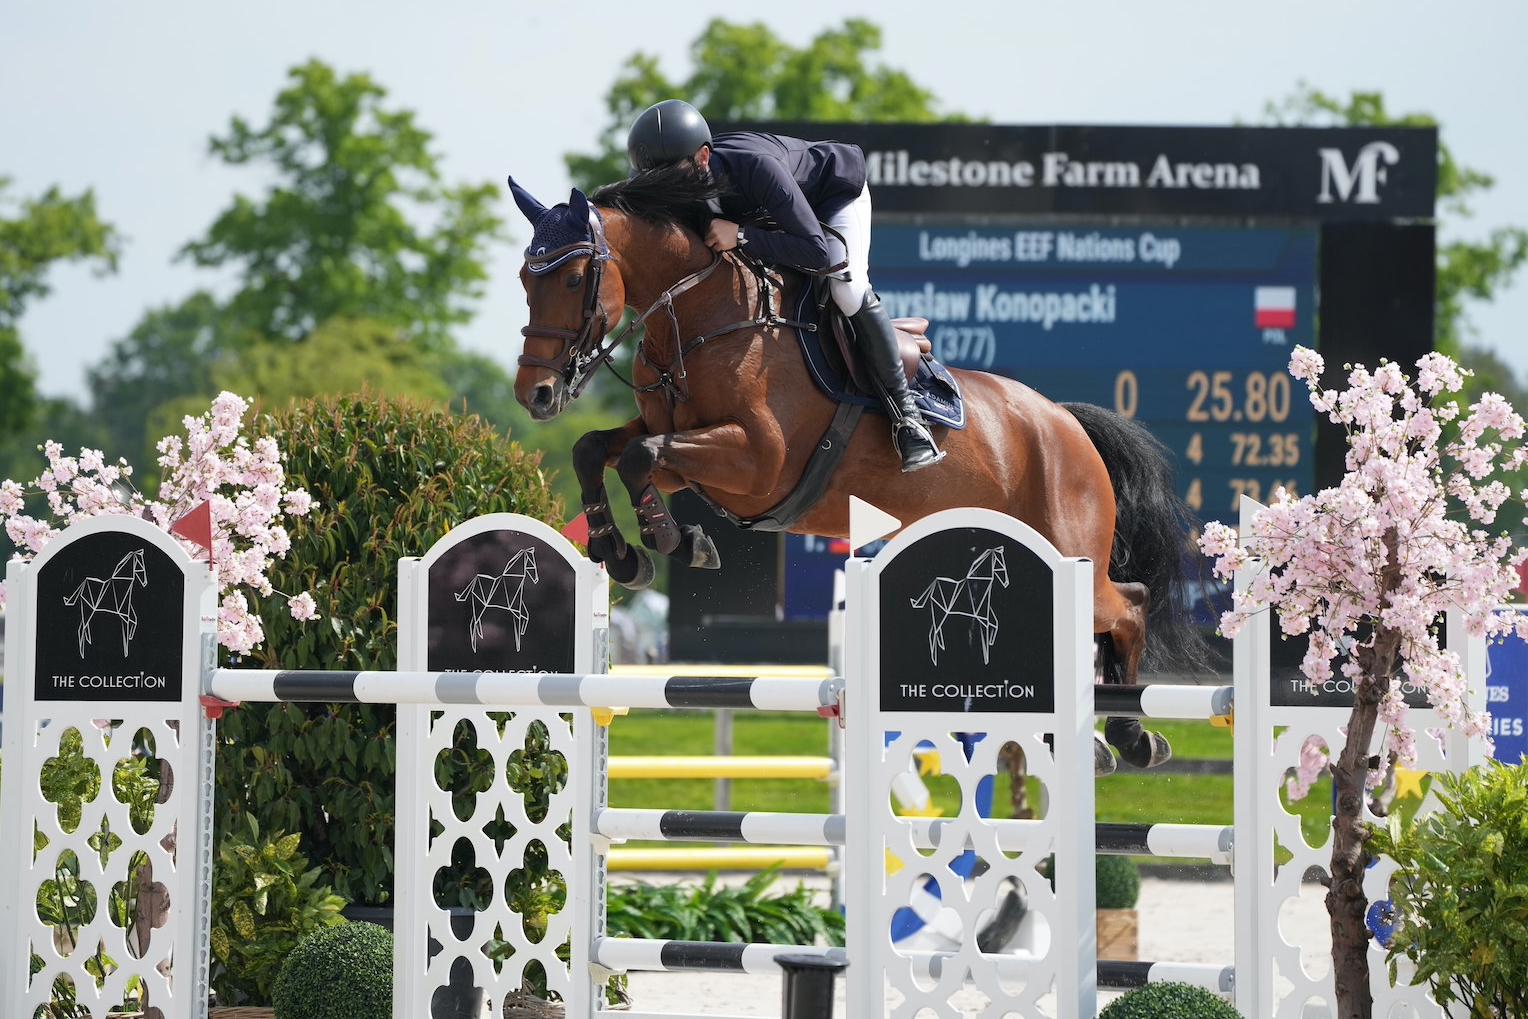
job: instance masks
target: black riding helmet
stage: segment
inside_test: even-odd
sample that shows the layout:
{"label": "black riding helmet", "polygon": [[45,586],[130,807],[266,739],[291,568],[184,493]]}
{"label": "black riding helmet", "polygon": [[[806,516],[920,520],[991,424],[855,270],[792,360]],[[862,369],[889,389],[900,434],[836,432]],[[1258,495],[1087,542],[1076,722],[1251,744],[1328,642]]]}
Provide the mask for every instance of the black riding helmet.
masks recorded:
{"label": "black riding helmet", "polygon": [[700,147],[711,143],[711,133],[706,121],[697,109],[683,100],[669,99],[651,106],[638,117],[629,132],[627,149],[630,162],[635,169],[642,170],[677,162],[693,155]]}

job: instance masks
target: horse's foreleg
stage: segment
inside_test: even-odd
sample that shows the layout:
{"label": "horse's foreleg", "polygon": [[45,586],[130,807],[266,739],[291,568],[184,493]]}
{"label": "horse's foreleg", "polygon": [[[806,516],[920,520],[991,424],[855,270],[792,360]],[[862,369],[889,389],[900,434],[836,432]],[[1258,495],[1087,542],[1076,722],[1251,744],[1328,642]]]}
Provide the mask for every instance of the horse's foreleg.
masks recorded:
{"label": "horse's foreleg", "polygon": [[739,423],[731,422],[665,435],[649,435],[630,442],[616,467],[628,490],[642,530],[642,540],[646,546],[694,567],[713,569],[720,567],[720,558],[712,542],[698,525],[679,526],[673,519],[652,477],[657,469],[676,475],[685,482],[723,490],[735,490],[740,477],[757,477],[760,473],[756,446]]}
{"label": "horse's foreleg", "polygon": [[647,433],[641,418],[637,418],[616,429],[592,431],[581,437],[573,447],[574,471],[579,481],[581,499],[589,530],[589,555],[593,561],[606,564],[610,577],[623,586],[634,589],[647,588],[655,579],[655,570],[646,553],[629,545],[615,523],[604,484],[605,470],[615,465],[633,440]]}

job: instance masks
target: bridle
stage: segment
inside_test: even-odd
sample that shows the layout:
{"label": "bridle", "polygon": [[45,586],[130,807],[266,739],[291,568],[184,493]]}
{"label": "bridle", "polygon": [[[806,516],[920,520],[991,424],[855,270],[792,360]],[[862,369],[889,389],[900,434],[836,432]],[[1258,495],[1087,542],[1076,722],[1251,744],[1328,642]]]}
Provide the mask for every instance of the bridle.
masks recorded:
{"label": "bridle", "polygon": [[[606,339],[609,321],[600,296],[605,269],[612,256],[606,237],[602,218],[596,206],[589,205],[590,237],[547,252],[527,253],[526,270],[534,276],[545,275],[573,257],[588,257],[590,268],[586,278],[581,321],[577,330],[528,325],[521,330],[523,337],[545,337],[560,340],[563,345],[555,357],[543,358],[521,353],[518,365],[544,367],[559,375],[573,398],[577,398],[599,367],[604,365],[621,378],[609,364],[616,350],[639,327],[661,309],[667,311],[677,344],[680,332],[673,301],[708,278],[722,262],[722,256],[716,253],[709,264],[666,289],[648,309]],[[680,386],[685,376],[681,359],[685,350],[677,346],[677,365],[660,371],[660,382],[640,388],[624,378],[620,380],[638,393],[667,389],[678,399],[684,399]],[[751,322],[729,327],[726,332],[755,323]]]}

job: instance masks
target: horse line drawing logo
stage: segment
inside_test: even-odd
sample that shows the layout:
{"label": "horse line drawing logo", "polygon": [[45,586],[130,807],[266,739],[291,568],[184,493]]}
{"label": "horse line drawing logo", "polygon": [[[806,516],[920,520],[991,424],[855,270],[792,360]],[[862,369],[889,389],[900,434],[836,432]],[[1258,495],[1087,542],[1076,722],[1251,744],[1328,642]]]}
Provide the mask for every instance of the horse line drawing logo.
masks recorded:
{"label": "horse line drawing logo", "polygon": [[138,624],[138,617],[133,604],[134,587],[148,587],[144,548],[127,553],[118,563],[107,580],[89,576],[70,594],[64,598],[65,607],[79,606],[78,646],[80,658],[84,659],[86,647],[93,643],[91,627],[96,615],[103,614],[116,617],[121,624],[122,652],[126,658]]}
{"label": "horse line drawing logo", "polygon": [[491,610],[503,611],[511,616],[516,651],[520,651],[522,638],[529,626],[530,614],[525,598],[525,587],[527,580],[534,585],[539,582],[534,548],[526,548],[514,553],[499,574],[477,574],[455,597],[457,602],[471,602],[469,629],[469,640],[474,654],[484,633],[484,617]]}
{"label": "horse line drawing logo", "polygon": [[992,595],[995,583],[1006,589],[1009,583],[1004,549],[1000,546],[987,549],[976,556],[963,578],[936,577],[921,594],[909,600],[914,609],[928,608],[930,617],[928,639],[931,664],[938,665],[938,652],[946,647],[944,629],[953,617],[968,618],[980,639],[984,665],[990,663],[990,651],[998,636],[999,622],[992,604]]}

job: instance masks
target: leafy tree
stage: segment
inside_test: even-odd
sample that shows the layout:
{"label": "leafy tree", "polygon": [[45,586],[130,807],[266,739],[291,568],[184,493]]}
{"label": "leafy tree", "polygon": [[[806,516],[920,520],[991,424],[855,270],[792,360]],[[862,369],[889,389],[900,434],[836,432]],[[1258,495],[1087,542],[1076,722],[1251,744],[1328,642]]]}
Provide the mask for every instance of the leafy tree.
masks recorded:
{"label": "leafy tree", "polygon": [[[1515,225],[1495,228],[1483,237],[1453,240],[1439,245],[1436,292],[1436,348],[1471,365],[1480,357],[1466,342],[1472,331],[1466,312],[1467,299],[1490,301],[1528,260],[1528,230]],[[1435,117],[1426,113],[1391,114],[1380,92],[1355,91],[1345,99],[1322,92],[1302,82],[1291,96],[1267,105],[1267,116],[1276,123],[1318,126],[1393,127],[1439,126]],[[1441,219],[1451,227],[1451,233],[1461,233],[1462,222],[1472,217],[1471,199],[1495,186],[1492,175],[1464,165],[1440,137],[1437,199]],[[1471,391],[1487,392],[1491,387],[1480,388],[1478,379]]]}
{"label": "leafy tree", "polygon": [[574,182],[586,189],[623,177],[628,171],[624,137],[631,123],[644,108],[666,98],[685,97],[714,121],[754,121],[925,122],[966,119],[959,115],[942,114],[932,92],[916,83],[906,72],[869,61],[883,43],[880,28],[867,20],[849,17],[840,27],[826,29],[801,48],[788,44],[763,23],[741,24],[714,18],[691,45],[692,71],[686,78],[671,78],[663,72],[656,57],[640,51],[629,57],[606,96],[608,119],[596,152],[564,156]]}
{"label": "leafy tree", "polygon": [[[86,372],[95,416],[108,436],[107,451],[136,463],[152,463],[152,443],[167,432],[151,428],[150,418],[165,403],[196,398],[204,411],[206,400],[215,394],[213,373],[219,361],[235,356],[239,346],[217,300],[205,291],[197,291],[177,305],[151,308],[126,336],[114,341],[106,356]],[[246,337],[245,342],[258,342],[258,337]]]}
{"label": "leafy tree", "polygon": [[38,407],[34,369],[26,355],[18,330],[19,321],[29,302],[51,292],[46,275],[53,264],[64,261],[93,262],[102,273],[116,270],[119,239],[113,227],[98,217],[93,191],[67,198],[54,186],[40,197],[13,203],[6,198],[10,180],[0,175],[0,435],[9,438],[29,424]]}
{"label": "leafy tree", "polygon": [[265,166],[277,180],[261,199],[239,195],[202,237],[182,250],[198,266],[235,269],[240,287],[226,310],[240,326],[269,339],[302,340],[333,317],[368,319],[399,327],[409,338],[438,349],[456,326],[469,320],[486,279],[485,248],[502,235],[495,184],[443,185],[431,134],[416,124],[413,112],[385,106],[386,90],[364,73],[342,76],[315,59],[293,69],[266,123],[256,126],[234,116],[225,134],[210,139],[210,154],[230,166]]}

